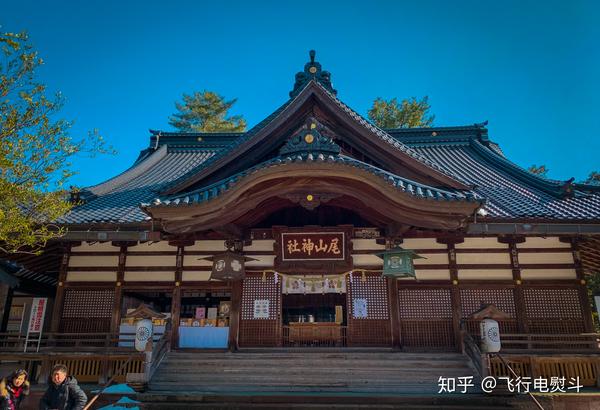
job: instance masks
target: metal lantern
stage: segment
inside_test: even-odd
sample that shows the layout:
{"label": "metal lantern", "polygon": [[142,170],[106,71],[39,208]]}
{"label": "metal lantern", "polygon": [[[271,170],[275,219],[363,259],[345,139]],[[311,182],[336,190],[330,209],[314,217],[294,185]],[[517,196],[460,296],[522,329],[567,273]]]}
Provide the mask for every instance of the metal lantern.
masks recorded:
{"label": "metal lantern", "polygon": [[211,275],[211,279],[215,279],[227,281],[242,280],[245,276],[245,262],[257,259],[247,257],[239,253],[229,250],[228,250],[223,253],[205,258],[203,259],[212,260],[213,263]]}
{"label": "metal lantern", "polygon": [[415,273],[413,259],[417,259],[424,258],[417,254],[413,250],[405,249],[397,246],[375,255],[383,259],[383,270],[382,275],[386,277],[395,278],[410,277],[415,278]]}

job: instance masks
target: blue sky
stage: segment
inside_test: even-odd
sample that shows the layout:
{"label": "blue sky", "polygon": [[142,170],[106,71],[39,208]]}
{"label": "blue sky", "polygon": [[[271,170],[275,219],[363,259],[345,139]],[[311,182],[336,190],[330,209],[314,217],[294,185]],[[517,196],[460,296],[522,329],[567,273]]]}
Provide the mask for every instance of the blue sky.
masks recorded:
{"label": "blue sky", "polygon": [[75,160],[79,173],[71,182],[82,187],[100,182],[124,170],[148,144],[148,128],[170,130],[168,119],[182,94],[204,89],[216,91],[228,98],[239,98],[233,113],[243,114],[251,127],[286,100],[296,74],[308,59],[308,49],[317,49],[317,59],[331,74],[340,99],[365,116],[374,98],[429,96],[437,126],[466,125],[489,120],[490,139],[498,142],[508,157],[521,166],[547,164],[550,178],[583,180],[592,170],[600,170],[600,64],[599,39],[600,3],[592,1],[404,1],[256,1],[252,2],[148,1],[0,1],[0,22],[3,31],[27,31],[45,62],[39,77],[53,90],[60,90],[67,100],[61,116],[76,122],[71,134],[78,136],[95,127],[119,151],[117,156]]}

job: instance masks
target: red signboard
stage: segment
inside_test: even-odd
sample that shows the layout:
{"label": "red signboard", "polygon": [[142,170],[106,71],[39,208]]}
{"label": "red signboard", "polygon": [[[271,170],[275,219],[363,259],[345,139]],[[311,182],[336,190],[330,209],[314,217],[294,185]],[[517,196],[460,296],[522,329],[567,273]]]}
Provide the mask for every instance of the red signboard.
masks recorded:
{"label": "red signboard", "polygon": [[34,298],[30,314],[29,327],[29,333],[40,333],[43,327],[44,321],[45,312],[47,303],[47,298]]}

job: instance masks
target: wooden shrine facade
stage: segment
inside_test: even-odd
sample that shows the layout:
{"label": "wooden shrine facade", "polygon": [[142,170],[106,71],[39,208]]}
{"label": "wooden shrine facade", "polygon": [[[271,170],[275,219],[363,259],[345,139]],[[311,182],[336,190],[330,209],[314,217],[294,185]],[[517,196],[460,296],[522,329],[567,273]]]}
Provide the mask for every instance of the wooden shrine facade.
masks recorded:
{"label": "wooden shrine facade", "polygon": [[[502,334],[579,334],[593,331],[583,268],[579,259],[576,241],[562,237],[513,236],[448,238],[405,238],[402,246],[416,250],[424,259],[416,260],[416,279],[384,279],[377,271],[381,269],[381,260],[373,254],[384,248],[375,239],[355,237],[365,230],[354,229],[351,245],[352,272],[317,272],[324,278],[342,276],[346,286],[344,340],[345,346],[394,346],[409,350],[454,350],[461,347],[461,326],[476,335],[478,331],[478,323],[467,318],[484,304],[493,304],[511,318],[500,322]],[[257,230],[243,252],[256,260],[246,263],[247,276],[242,282],[210,281],[211,263],[202,258],[225,250],[221,240],[202,240],[185,243],[166,242],[144,243],[83,243],[71,247],[61,269],[53,322],[53,331],[80,333],[117,332],[124,313],[124,295],[133,292],[149,292],[169,294],[171,298],[170,310],[173,326],[173,347],[177,346],[182,296],[191,292],[227,292],[232,302],[229,329],[229,347],[280,346],[285,344],[285,325],[282,321],[282,288],[287,275],[275,272],[275,242],[266,230]],[[267,317],[253,318],[254,302],[268,300],[269,310]],[[367,300],[367,317],[355,317],[353,303],[359,299]]]}
{"label": "wooden shrine facade", "polygon": [[[171,341],[173,348],[309,345],[388,346],[410,350],[460,350],[466,332],[477,333],[478,323],[468,318],[484,304],[492,304],[505,315],[499,327],[509,347],[535,349],[540,343],[536,335],[561,339],[562,347],[581,348],[573,339],[594,331],[585,278],[600,271],[600,187],[541,178],[511,163],[489,138],[485,123],[456,127],[380,129],[339,100],[329,75],[312,55],[297,79],[287,101],[246,133],[188,133],[151,131],[150,141],[133,166],[112,179],[73,194],[78,206],[57,222],[68,230],[52,260],[60,260],[51,330],[64,333],[130,332],[133,326],[125,314],[145,302],[172,322]],[[415,260],[416,278],[382,279],[382,261],[376,254],[398,244],[424,258]],[[212,261],[206,259],[232,248],[247,258],[244,281],[211,281]],[[165,319],[156,318],[156,328],[166,331]],[[290,242],[277,239],[286,231]],[[31,266],[46,266],[33,258]]]}

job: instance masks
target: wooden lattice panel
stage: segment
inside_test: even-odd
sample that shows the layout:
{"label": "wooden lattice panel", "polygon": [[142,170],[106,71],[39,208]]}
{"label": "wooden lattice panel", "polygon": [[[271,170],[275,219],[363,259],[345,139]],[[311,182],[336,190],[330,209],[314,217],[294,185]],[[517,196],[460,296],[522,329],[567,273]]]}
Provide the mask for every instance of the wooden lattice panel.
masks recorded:
{"label": "wooden lattice panel", "polygon": [[114,289],[67,289],[65,292],[62,314],[59,328],[61,332],[70,333],[88,333],[105,332],[109,331],[112,315],[114,303]]}
{"label": "wooden lattice panel", "polygon": [[530,319],[582,319],[583,316],[577,289],[571,288],[528,288],[524,290],[524,295],[527,318]]}
{"label": "wooden lattice panel", "polygon": [[398,289],[399,299],[399,309],[401,340],[403,348],[415,350],[426,348],[451,349],[455,346],[455,337],[453,331],[451,293],[449,288],[414,288],[402,288]]}
{"label": "wooden lattice panel", "polygon": [[[349,279],[347,283],[349,296],[348,301],[349,315],[354,320],[389,320],[389,306],[387,294],[387,281],[378,274],[368,274],[364,276],[354,274],[351,282]],[[363,319],[353,318],[354,307],[353,304],[355,299],[365,299],[367,303],[367,317]]]}
{"label": "wooden lattice panel", "polygon": [[424,348],[431,348],[448,349],[453,348],[455,344],[452,321],[450,320],[403,320],[401,323],[401,342],[403,347],[409,350],[416,350]]}
{"label": "wooden lattice panel", "polygon": [[[266,274],[263,280],[263,275],[247,275],[243,282],[242,288],[241,309],[241,315],[239,337],[240,346],[246,347],[257,346],[275,346],[281,344],[281,277],[275,284],[275,276],[272,274]],[[269,300],[269,318],[254,318],[254,300]]]}
{"label": "wooden lattice panel", "polygon": [[[242,320],[274,320],[279,318],[281,307],[281,276],[276,284],[273,273],[265,276],[264,282],[262,276],[247,276],[243,281],[242,306],[241,312],[242,314]],[[254,300],[269,300],[269,319],[254,319]]]}
{"label": "wooden lattice panel", "polygon": [[416,288],[405,288],[398,291],[399,297],[399,313],[400,319],[429,319],[452,318],[452,309],[450,289],[446,288],[430,289]]}
{"label": "wooden lattice panel", "polygon": [[507,314],[512,318],[516,318],[516,313],[513,289],[507,288],[482,289],[478,288],[467,288],[460,290],[461,304],[461,311],[463,319],[464,318],[481,309],[481,304],[494,304],[498,309]]}
{"label": "wooden lattice panel", "polygon": [[111,318],[114,304],[114,289],[91,290],[67,289],[65,293],[62,315],[62,319],[79,318]]}

